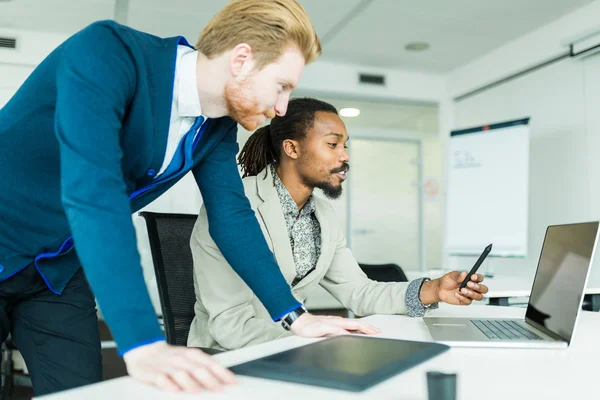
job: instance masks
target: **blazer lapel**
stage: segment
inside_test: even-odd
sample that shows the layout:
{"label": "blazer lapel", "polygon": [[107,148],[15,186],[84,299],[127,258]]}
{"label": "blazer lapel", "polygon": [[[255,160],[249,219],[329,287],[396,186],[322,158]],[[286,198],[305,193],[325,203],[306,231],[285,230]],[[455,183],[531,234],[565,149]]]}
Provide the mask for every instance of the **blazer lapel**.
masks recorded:
{"label": "blazer lapel", "polygon": [[273,184],[273,177],[269,168],[267,166],[265,178],[265,170],[261,171],[256,178],[257,190],[260,198],[264,201],[258,208],[260,215],[263,220],[268,234],[273,244],[273,249],[276,260],[287,282],[291,283],[296,275],[296,270],[294,262],[286,224],[277,191]]}
{"label": "blazer lapel", "polygon": [[[158,40],[152,47],[152,51],[145,53],[147,69],[145,76],[148,87],[149,101],[151,111],[149,117],[153,131],[152,139],[138,145],[146,145],[147,153],[152,155],[147,160],[141,175],[138,179],[137,186],[144,186],[152,180],[161,167],[164,160],[167,145],[172,107],[178,45],[189,45],[183,36]],[[132,129],[142,129],[139,122]],[[147,174],[151,169],[155,173]]]}

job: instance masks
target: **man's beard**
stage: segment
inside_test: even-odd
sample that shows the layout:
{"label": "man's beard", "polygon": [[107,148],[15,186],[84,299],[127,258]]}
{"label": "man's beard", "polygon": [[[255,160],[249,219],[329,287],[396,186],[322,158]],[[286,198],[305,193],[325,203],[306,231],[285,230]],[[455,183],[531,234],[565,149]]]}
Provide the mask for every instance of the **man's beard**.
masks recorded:
{"label": "man's beard", "polygon": [[[332,185],[329,181],[324,181],[311,184],[312,187],[321,189],[326,197],[332,200],[338,199],[342,195],[343,189],[342,182],[336,186]],[[341,167],[330,171],[331,174],[333,174],[344,171],[347,172],[349,171],[349,164],[345,163]]]}
{"label": "man's beard", "polygon": [[247,77],[240,81],[237,81],[233,78],[228,81],[225,86],[224,93],[229,116],[247,130],[251,132],[257,129],[259,124],[257,117],[266,112],[260,108],[260,104],[253,90],[251,77]]}
{"label": "man's beard", "polygon": [[341,195],[343,191],[343,188],[341,183],[337,186],[335,186],[326,181],[322,182],[319,182],[314,185],[314,187],[321,189],[324,195],[329,199],[333,200],[338,199]]}

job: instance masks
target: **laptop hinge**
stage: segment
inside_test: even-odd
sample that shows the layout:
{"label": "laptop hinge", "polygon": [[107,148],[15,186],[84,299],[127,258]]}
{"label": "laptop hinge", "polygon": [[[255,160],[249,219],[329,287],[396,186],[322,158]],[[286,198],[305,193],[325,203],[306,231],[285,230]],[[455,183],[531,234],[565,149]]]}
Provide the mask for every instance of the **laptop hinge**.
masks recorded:
{"label": "laptop hinge", "polygon": [[533,327],[542,332],[553,339],[559,341],[568,342],[568,340],[550,330],[544,326],[528,318],[525,318],[525,323],[532,326]]}

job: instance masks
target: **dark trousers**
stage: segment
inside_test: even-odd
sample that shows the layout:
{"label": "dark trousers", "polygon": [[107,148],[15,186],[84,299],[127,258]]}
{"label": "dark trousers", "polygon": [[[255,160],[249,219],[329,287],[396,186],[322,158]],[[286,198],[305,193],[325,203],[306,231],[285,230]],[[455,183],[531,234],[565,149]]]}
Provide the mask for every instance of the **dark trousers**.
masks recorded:
{"label": "dark trousers", "polygon": [[10,332],[15,343],[26,363],[32,379],[34,392],[38,396],[101,381],[102,373],[101,352],[95,299],[81,268],[72,278],[61,295],[57,295],[51,292],[33,264],[21,271],[0,284],[0,342],[4,342]]}

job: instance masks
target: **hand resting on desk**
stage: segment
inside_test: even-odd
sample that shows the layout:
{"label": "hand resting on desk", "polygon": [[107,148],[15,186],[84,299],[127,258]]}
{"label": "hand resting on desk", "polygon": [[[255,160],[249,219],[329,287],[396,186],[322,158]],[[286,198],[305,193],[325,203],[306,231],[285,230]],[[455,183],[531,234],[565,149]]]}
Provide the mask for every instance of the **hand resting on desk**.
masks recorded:
{"label": "hand resting on desk", "polygon": [[352,333],[360,333],[369,335],[381,333],[380,330],[361,321],[356,319],[351,319],[334,316],[317,316],[307,313],[303,313],[291,326],[291,331],[296,335],[306,337],[315,337],[334,336]]}
{"label": "hand resting on desk", "polygon": [[[129,374],[132,378],[168,391],[184,391],[190,393],[198,393],[204,388],[214,391],[220,391],[223,384],[233,384],[237,381],[234,375],[208,355],[197,349],[170,345],[164,342],[157,342],[130,350],[123,356]],[[307,337],[335,336],[352,332],[367,334],[374,334],[381,333],[378,329],[358,320],[344,318],[332,316],[315,316],[306,312],[292,324],[291,331],[297,335]]]}
{"label": "hand resting on desk", "polygon": [[214,391],[220,391],[223,384],[233,384],[237,382],[233,373],[223,367],[211,357],[198,349],[170,345],[164,342],[156,342],[138,347],[125,353],[124,358],[129,375],[135,379],[167,391],[184,391],[190,393],[198,393],[204,388]]}

